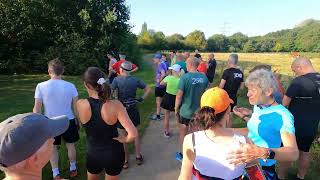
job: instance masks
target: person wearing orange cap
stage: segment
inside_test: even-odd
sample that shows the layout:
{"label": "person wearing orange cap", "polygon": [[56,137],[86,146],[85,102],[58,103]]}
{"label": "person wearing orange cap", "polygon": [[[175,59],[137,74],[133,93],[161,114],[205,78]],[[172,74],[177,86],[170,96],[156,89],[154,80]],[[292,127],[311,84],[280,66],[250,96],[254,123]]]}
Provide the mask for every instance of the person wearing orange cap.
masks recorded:
{"label": "person wearing orange cap", "polygon": [[183,157],[179,180],[190,179],[206,180],[209,179],[237,179],[242,176],[246,165],[244,164],[235,165],[231,164],[227,161],[227,153],[231,150],[235,150],[239,148],[241,144],[245,144],[250,141],[243,136],[235,133],[230,129],[225,127],[230,119],[230,112],[231,108],[230,105],[233,101],[225,90],[216,87],[208,90],[202,95],[200,104],[201,109],[197,111],[193,119],[192,128],[200,130],[185,136],[183,147]]}

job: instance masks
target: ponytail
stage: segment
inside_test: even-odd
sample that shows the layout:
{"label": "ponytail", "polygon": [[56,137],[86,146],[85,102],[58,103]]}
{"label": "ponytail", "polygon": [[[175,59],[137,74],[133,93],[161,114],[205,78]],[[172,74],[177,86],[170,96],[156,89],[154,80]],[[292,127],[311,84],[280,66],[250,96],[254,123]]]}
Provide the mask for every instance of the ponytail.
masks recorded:
{"label": "ponytail", "polygon": [[191,125],[193,129],[204,130],[210,129],[212,127],[216,126],[222,119],[226,111],[216,114],[215,115],[215,111],[213,108],[206,106],[204,107],[203,107],[196,112],[192,119],[192,121]]}
{"label": "ponytail", "polygon": [[84,75],[83,79],[86,84],[89,85],[88,87],[94,90],[98,93],[99,100],[104,103],[108,100],[112,99],[111,98],[111,88],[108,82],[105,78],[106,76],[99,68],[95,67],[89,67],[84,74]]}

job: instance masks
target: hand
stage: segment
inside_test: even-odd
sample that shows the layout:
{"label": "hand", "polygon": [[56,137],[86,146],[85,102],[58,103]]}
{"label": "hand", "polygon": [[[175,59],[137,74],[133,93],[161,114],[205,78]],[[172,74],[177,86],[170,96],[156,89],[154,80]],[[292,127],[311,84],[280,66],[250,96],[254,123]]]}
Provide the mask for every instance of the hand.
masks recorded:
{"label": "hand", "polygon": [[125,136],[119,136],[112,139],[115,140],[116,140],[120,142],[121,143],[127,143],[127,137]]}
{"label": "hand", "polygon": [[239,149],[232,151],[228,154],[227,159],[229,162],[229,163],[237,165],[239,164],[248,163],[260,158],[267,158],[268,150],[268,149],[256,146],[257,145],[251,144],[244,144],[240,146]]}
{"label": "hand", "polygon": [[252,114],[252,111],[246,108],[240,107],[235,106],[233,109],[234,115],[235,113],[238,117],[243,118],[246,116],[248,116]]}
{"label": "hand", "polygon": [[180,112],[179,114],[180,109],[179,108],[175,108],[175,115],[178,117],[180,117]]}

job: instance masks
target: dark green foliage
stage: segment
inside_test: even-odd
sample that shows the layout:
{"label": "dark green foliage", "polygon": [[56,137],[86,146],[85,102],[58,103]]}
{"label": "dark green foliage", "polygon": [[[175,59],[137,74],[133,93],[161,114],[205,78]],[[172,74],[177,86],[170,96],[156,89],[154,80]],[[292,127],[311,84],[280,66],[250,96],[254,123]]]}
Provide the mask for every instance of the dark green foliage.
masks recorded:
{"label": "dark green foliage", "polygon": [[179,34],[175,34],[165,37],[165,42],[162,40],[156,40],[153,30],[147,30],[147,25],[144,23],[144,30],[142,30],[138,38],[142,42],[139,46],[149,50],[180,50],[185,49],[192,50],[197,49],[218,52],[292,52],[296,51],[309,52],[320,52],[320,21],[310,19],[301,23],[293,29],[288,29],[270,33],[263,36],[249,37],[239,32],[227,37],[227,36],[220,34],[214,34],[206,40],[202,31],[196,31],[192,32],[185,37]]}
{"label": "dark green foliage", "polygon": [[104,56],[107,51],[112,50],[123,50],[127,52],[129,56],[136,58],[132,49],[137,50],[136,39],[133,35],[129,33],[130,27],[128,23],[129,17],[129,10],[124,0],[103,0],[99,1],[87,0],[74,1],[56,0],[1,0],[0,5],[0,31],[0,73],[30,73],[45,72],[47,61],[58,56],[66,65],[66,74],[77,74],[82,73],[85,68],[89,66],[97,66],[104,67]]}

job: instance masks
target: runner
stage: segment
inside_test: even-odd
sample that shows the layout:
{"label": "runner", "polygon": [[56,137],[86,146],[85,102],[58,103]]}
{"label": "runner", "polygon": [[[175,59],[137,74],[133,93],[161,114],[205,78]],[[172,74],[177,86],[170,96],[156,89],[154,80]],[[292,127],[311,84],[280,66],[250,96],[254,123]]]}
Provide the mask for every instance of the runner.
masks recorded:
{"label": "runner", "polygon": [[[125,160],[125,155],[122,143],[132,142],[137,135],[137,130],[134,126],[129,117],[126,110],[120,102],[116,100],[111,100],[111,89],[107,82],[105,79],[105,74],[96,67],[89,67],[84,74],[84,83],[90,98],[79,100],[77,104],[80,120],[85,130],[87,137],[87,153],[86,157],[87,177],[88,180],[95,180],[99,178],[101,172],[106,172],[105,179],[112,180],[117,180],[119,175],[122,170]],[[117,126],[116,125],[118,121],[129,134],[126,136],[118,136]]]}
{"label": "runner", "polygon": [[207,62],[205,62],[202,58],[200,54],[197,54],[194,56],[200,59],[200,63],[198,67],[197,66],[197,71],[203,74],[206,74],[208,67],[207,66]]}
{"label": "runner", "polygon": [[183,58],[184,56],[183,60],[186,61],[188,58],[189,60],[190,54],[190,52],[187,52],[187,51],[183,53]]}
{"label": "runner", "polygon": [[186,63],[183,58],[184,56],[180,53],[178,53],[177,58],[176,64],[180,65],[182,70],[184,71],[181,71],[183,76],[184,73],[187,73],[187,68]]}
{"label": "runner", "polygon": [[248,89],[247,95],[249,99],[249,103],[254,106],[253,108],[253,112],[246,108],[234,107],[234,113],[241,118],[247,120],[247,128],[233,128],[234,131],[250,138],[254,144],[251,145],[247,144],[240,147],[242,148],[230,153],[229,160],[234,164],[239,164],[249,162],[253,160],[258,159],[267,180],[277,180],[277,174],[275,168],[277,161],[282,162],[286,162],[295,161],[298,157],[298,150],[296,142],[293,116],[286,108],[275,101],[273,97],[273,93],[276,88],[276,83],[274,78],[272,72],[262,69],[251,72],[246,80],[246,85]]}
{"label": "runner", "polygon": [[[179,124],[180,144],[182,148],[184,137],[188,133],[188,129],[189,123],[192,117],[194,112],[200,107],[200,99],[202,94],[208,86],[208,80],[206,76],[200,73],[196,70],[200,62],[199,58],[192,57],[187,60],[187,67],[188,73],[183,75],[180,79],[179,83],[178,92],[176,96],[175,108],[175,112],[179,117]],[[182,153],[177,151],[176,156],[177,161],[182,159]]]}
{"label": "runner", "polygon": [[171,52],[170,52],[171,66],[175,64],[176,62],[176,56],[177,58],[176,53],[176,51],[175,50]]}
{"label": "runner", "polygon": [[215,61],[214,54],[212,53],[209,54],[208,64],[208,68],[206,74],[207,77],[210,83],[213,83],[214,75],[215,77],[215,72],[217,64],[216,59]]}
{"label": "runner", "polygon": [[180,78],[181,66],[177,64],[173,65],[174,66],[169,67],[169,70],[172,70],[172,75],[170,75],[166,77],[162,80],[160,84],[162,85],[166,85],[166,92],[161,103],[161,106],[164,110],[165,108],[164,123],[164,136],[168,139],[171,135],[169,126],[169,122],[170,112],[174,112],[175,102],[175,100],[178,89],[179,82]]}
{"label": "runner", "polygon": [[[120,54],[119,55],[120,60],[114,64],[112,65],[112,69],[118,74],[120,74],[120,67],[122,63],[126,61],[126,56],[122,53]],[[131,65],[133,66],[133,68],[131,72],[135,72],[139,69],[138,68],[135,64]]]}
{"label": "runner", "polygon": [[[320,74],[316,72],[310,60],[304,57],[300,57],[295,59],[291,66],[292,70],[297,76],[291,83],[284,97],[283,101],[283,105],[288,107],[290,111],[294,117],[294,123],[296,131],[296,138],[299,150],[298,168],[297,179],[303,179],[307,173],[310,163],[310,154],[309,150],[316,136],[318,130],[318,126],[320,118],[320,113],[319,109],[320,105]],[[287,170],[291,164],[282,164],[283,172],[279,178],[284,178]]]}
{"label": "runner", "polygon": [[110,83],[112,83],[113,79],[117,76],[117,73],[113,70],[112,66],[118,61],[110,54],[112,53],[108,53],[107,56],[108,60],[109,58],[108,73],[108,78]]}
{"label": "runner", "polygon": [[194,129],[200,129],[199,131],[186,135],[183,146],[183,154],[185,158],[183,158],[179,180],[191,179],[198,180],[221,179],[226,179],[230,180],[234,179],[238,179],[243,175],[245,164],[236,165],[230,164],[226,158],[230,150],[235,150],[239,148],[241,144],[245,144],[249,141],[243,136],[236,134],[231,130],[226,128],[226,125],[230,117],[229,115],[231,110],[230,105],[233,101],[229,97],[226,91],[217,87],[205,91],[201,98],[201,109],[195,114],[192,125]]}
{"label": "runner", "polygon": [[[277,83],[277,89],[274,93],[273,95],[275,99],[278,104],[282,104],[283,94],[283,88],[281,84],[279,75],[276,75],[274,72],[273,74]],[[272,72],[272,67],[269,65],[261,64],[256,66],[248,72],[250,73],[256,70],[260,69],[264,69],[268,71]]]}
{"label": "runner", "polygon": [[[147,97],[151,90],[144,82],[135,77],[130,75],[130,71],[132,70],[132,63],[127,61],[126,61],[121,64],[120,72],[120,76],[116,77],[113,82],[111,88],[116,91],[118,95],[118,99],[126,108],[128,114],[133,124],[137,127],[140,123],[140,115],[137,104],[138,101],[141,102]],[[138,134],[135,139],[136,161],[139,166],[143,163],[143,158],[141,154],[140,141]],[[125,157],[125,162],[123,168],[126,169],[130,166],[128,161],[129,157],[128,147],[126,143],[124,143]],[[118,126],[120,135],[125,136],[127,133],[123,126],[122,126],[118,122]],[[143,89],[144,93],[142,97],[138,98],[136,96],[137,89]]]}
{"label": "runner", "polygon": [[[219,87],[227,91],[227,92],[229,96],[233,101],[235,103],[231,104],[231,111],[232,113],[233,109],[237,104],[237,93],[239,88],[244,89],[244,82],[243,84],[244,77],[243,72],[239,69],[237,68],[238,60],[238,55],[236,54],[232,54],[229,56],[228,63],[228,69],[224,70],[221,81]],[[231,120],[229,125],[228,123],[228,127],[232,127],[232,122]]]}
{"label": "runner", "polygon": [[154,114],[151,118],[152,120],[156,120],[160,121],[161,119],[160,112],[161,114],[161,108],[160,106],[161,102],[166,90],[165,86],[159,84],[165,78],[167,70],[166,64],[160,60],[162,56],[161,54],[155,54],[154,58],[153,60],[156,66],[156,70],[155,81],[156,85],[155,88],[156,106],[156,114]]}
{"label": "runner", "polygon": [[51,79],[47,81],[38,84],[35,91],[35,102],[33,112],[41,114],[42,112],[42,105],[44,105],[44,115],[50,118],[63,115],[67,115],[70,121],[70,124],[68,130],[60,136],[55,137],[54,145],[54,150],[52,158],[50,160],[52,168],[52,173],[55,180],[61,179],[59,168],[59,159],[58,146],[61,145],[62,138],[66,143],[70,165],[69,172],[70,170],[70,177],[77,177],[76,156],[76,151],[75,144],[79,139],[79,135],[78,131],[79,127],[79,123],[75,116],[77,114],[76,103],[78,99],[78,93],[76,87],[72,83],[62,80],[62,75],[64,72],[64,67],[61,61],[55,59],[48,62],[48,72]]}
{"label": "runner", "polygon": [[69,125],[69,120],[66,115],[50,119],[43,115],[30,113],[29,113],[15,115],[0,123],[0,143],[1,147],[0,156],[0,169],[6,174],[5,180],[42,180],[42,168],[47,164],[53,153],[53,147],[54,137],[58,136],[67,130]]}
{"label": "runner", "polygon": [[162,54],[161,61],[165,63],[168,70],[168,67],[170,67],[170,63],[168,62],[166,58],[166,54]]}

